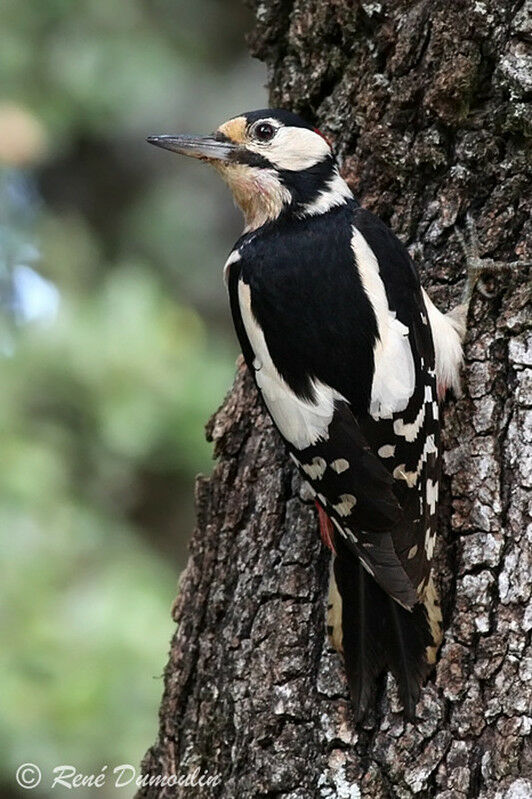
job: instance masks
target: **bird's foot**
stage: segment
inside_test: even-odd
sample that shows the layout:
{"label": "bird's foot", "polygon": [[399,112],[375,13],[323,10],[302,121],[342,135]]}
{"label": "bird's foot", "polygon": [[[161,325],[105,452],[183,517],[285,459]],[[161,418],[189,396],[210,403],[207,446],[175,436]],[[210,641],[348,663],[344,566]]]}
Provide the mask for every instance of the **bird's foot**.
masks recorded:
{"label": "bird's foot", "polygon": [[468,307],[474,290],[478,283],[478,289],[483,296],[490,298],[495,295],[497,289],[493,285],[493,277],[498,273],[531,266],[532,261],[515,261],[509,262],[497,261],[489,257],[480,257],[479,239],[476,226],[472,216],[468,213],[466,217],[467,239],[459,229],[455,231],[465,256],[466,260],[467,277],[462,296],[461,305]]}

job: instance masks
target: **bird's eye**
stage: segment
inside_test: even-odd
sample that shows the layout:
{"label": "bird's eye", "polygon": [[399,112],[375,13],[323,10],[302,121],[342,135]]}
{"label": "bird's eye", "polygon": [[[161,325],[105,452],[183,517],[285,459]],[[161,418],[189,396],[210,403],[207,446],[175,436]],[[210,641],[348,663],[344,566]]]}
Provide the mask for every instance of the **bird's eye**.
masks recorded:
{"label": "bird's eye", "polygon": [[274,136],[276,132],[276,128],[269,123],[265,122],[261,122],[256,125],[253,131],[254,137],[258,139],[259,141],[264,142],[270,141]]}

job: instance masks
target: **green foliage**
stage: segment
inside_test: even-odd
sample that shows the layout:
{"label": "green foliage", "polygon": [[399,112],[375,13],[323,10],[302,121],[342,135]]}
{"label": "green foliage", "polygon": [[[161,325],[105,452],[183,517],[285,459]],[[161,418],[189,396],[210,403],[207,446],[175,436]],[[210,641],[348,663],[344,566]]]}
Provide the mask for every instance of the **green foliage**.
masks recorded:
{"label": "green foliage", "polygon": [[[0,472],[0,542],[3,577],[0,586],[0,635],[7,644],[0,658],[0,680],[4,695],[0,737],[1,767],[8,782],[20,761],[38,762],[49,773],[54,764],[71,763],[90,771],[104,764],[137,763],[156,733],[156,711],[161,689],[160,674],[171,632],[169,609],[178,574],[143,541],[131,516],[143,488],[144,470],[160,472],[177,485],[185,473],[190,494],[193,473],[208,466],[211,455],[203,434],[204,423],[230,383],[232,368],[225,346],[208,340],[203,324],[195,312],[177,305],[141,263],[116,266],[95,292],[79,295],[63,291],[57,320],[45,324],[29,323],[15,329],[13,356],[2,359],[3,383],[0,399],[3,468]],[[185,533],[177,516],[173,532],[176,538]]]}
{"label": "green foliage", "polygon": [[[17,0],[4,0],[0,5],[0,82],[4,96],[12,95],[39,115],[50,132],[52,145],[59,147],[76,132],[110,135],[120,129],[123,135],[140,132],[155,120],[197,119],[202,112],[198,107],[199,91],[211,92],[210,101],[215,95],[212,88],[227,84],[230,71],[243,55],[244,15],[239,3],[204,0],[193,4],[183,0],[31,0],[21,3]],[[237,82],[237,94],[250,93],[245,77]],[[203,105],[204,118],[208,119],[213,109],[210,103]],[[231,101],[228,90],[224,102]],[[251,84],[256,94],[257,83]]]}
{"label": "green foliage", "polygon": [[[176,589],[170,568],[165,568],[141,541],[133,537],[130,530],[68,496],[62,505],[43,500],[32,505],[28,486],[9,485],[10,500],[4,501],[0,514],[0,525],[10,534],[2,537],[3,577],[0,594],[3,611],[0,626],[4,646],[0,660],[0,678],[2,685],[2,714],[0,718],[0,746],[4,781],[11,784],[17,765],[30,760],[38,764],[48,776],[55,765],[69,762],[84,770],[98,768],[105,763],[138,762],[146,743],[157,733],[155,709],[161,690],[160,671],[171,629],[167,604],[164,599]],[[65,476],[46,448],[28,445],[17,465],[11,457],[10,466],[26,466],[36,481],[44,477],[40,489],[64,497]],[[24,495],[24,513],[20,503],[21,488]]]}

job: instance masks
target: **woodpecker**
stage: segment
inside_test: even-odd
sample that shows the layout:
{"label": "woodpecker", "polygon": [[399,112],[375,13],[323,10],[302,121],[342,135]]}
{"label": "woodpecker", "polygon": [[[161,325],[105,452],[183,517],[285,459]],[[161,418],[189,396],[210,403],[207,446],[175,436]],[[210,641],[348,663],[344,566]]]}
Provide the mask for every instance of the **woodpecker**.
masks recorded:
{"label": "woodpecker", "polygon": [[478,260],[468,279],[465,302],[449,314],[440,313],[421,286],[416,267],[404,246],[382,221],[359,204],[341,175],[328,139],[317,129],[288,110],[267,109],[244,113],[222,124],[211,137],[165,135],[148,137],[148,143],[210,163],[226,181],[245,217],[245,228],[226,261],[224,272],[235,329],[247,364],[268,411],[318,507],[322,537],[333,551],[327,625],[333,646],[343,654],[356,720],[362,719],[370,706],[377,677],[388,669],[395,675],[406,718],[413,719],[423,682],[435,660],[442,638],[442,615],[431,571],[435,543],[440,471],[440,403],[449,388],[458,393],[468,299],[479,273]]}

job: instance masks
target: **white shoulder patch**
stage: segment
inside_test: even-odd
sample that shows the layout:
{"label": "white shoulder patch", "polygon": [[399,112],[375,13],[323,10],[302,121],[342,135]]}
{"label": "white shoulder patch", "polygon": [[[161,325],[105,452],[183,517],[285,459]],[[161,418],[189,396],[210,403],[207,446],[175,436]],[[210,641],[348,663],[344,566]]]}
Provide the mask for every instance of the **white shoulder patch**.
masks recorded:
{"label": "white shoulder patch", "polygon": [[373,378],[370,411],[373,419],[390,418],[393,413],[404,410],[407,406],[415,388],[415,368],[408,335],[408,328],[397,319],[395,312],[390,310],[387,299],[376,256],[359,230],[353,227],[352,246],[363,287],[373,307],[377,322],[379,337],[375,344],[374,351],[375,369]]}
{"label": "white shoulder patch", "polygon": [[241,260],[241,256],[239,250],[233,250],[228,257],[223,269],[223,276],[224,282],[227,287],[229,278],[229,270],[231,265]]}
{"label": "white shoulder patch", "polygon": [[300,450],[316,443],[319,439],[328,439],[328,429],[334,413],[334,404],[336,399],[344,399],[338,392],[317,380],[312,381],[316,399],[314,403],[299,398],[292,390],[278,371],[270,355],[263,331],[252,314],[250,287],[240,279],[238,287],[240,309],[245,329],[255,356],[254,364],[256,380],[269,411],[283,437]]}
{"label": "white shoulder patch", "polygon": [[435,366],[438,394],[441,398],[448,388],[452,388],[457,396],[461,394],[460,383],[460,370],[463,358],[461,324],[450,315],[441,313],[432,302],[426,291],[422,289],[423,298],[427,309],[429,323],[432,333],[435,352]]}

